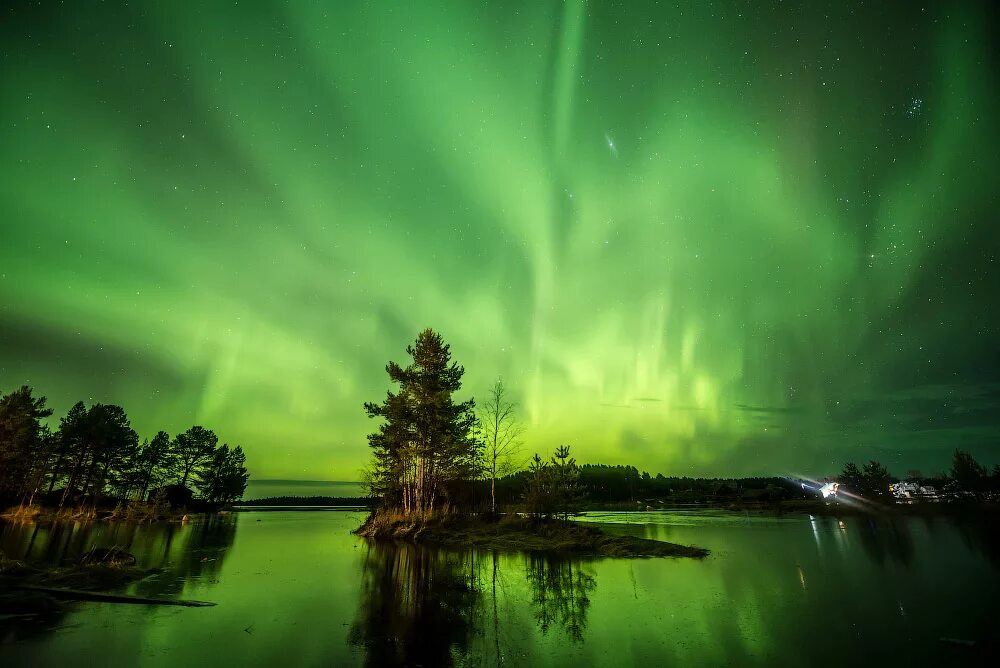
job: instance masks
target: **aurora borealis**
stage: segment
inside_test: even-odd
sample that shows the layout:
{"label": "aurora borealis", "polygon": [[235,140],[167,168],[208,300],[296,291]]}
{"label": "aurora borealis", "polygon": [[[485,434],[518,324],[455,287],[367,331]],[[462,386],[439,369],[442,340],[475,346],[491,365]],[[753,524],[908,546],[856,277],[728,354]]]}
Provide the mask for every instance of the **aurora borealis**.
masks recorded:
{"label": "aurora borealis", "polygon": [[303,2],[8,3],[0,27],[0,391],[28,382],[62,415],[76,399],[120,403],[142,436],[204,424],[245,450],[254,477],[355,480],[368,455],[363,401],[380,399],[388,386],[384,369],[428,325],[441,332],[466,371],[464,395],[480,396],[501,375],[522,405],[526,454],[569,442],[580,462],[626,463],[669,475],[835,472],[848,459],[880,458],[894,472],[944,470],[957,446],[990,465],[1000,461],[1000,315],[996,311],[1000,154],[996,14],[990,3],[622,3],[339,3]]}

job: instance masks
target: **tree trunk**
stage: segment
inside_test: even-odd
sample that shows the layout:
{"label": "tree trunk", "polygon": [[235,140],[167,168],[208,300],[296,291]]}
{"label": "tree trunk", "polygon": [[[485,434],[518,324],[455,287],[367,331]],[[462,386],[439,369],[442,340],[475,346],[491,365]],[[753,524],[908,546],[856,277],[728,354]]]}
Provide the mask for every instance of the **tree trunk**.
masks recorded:
{"label": "tree trunk", "polygon": [[54,488],[61,467],[64,459],[64,455],[60,455],[57,459],[55,464],[52,470],[50,484],[46,494],[51,494]]}
{"label": "tree trunk", "polygon": [[62,509],[69,491],[75,486],[81,465],[87,453],[87,449],[85,447],[74,463],[74,467],[59,503],[59,508]]}

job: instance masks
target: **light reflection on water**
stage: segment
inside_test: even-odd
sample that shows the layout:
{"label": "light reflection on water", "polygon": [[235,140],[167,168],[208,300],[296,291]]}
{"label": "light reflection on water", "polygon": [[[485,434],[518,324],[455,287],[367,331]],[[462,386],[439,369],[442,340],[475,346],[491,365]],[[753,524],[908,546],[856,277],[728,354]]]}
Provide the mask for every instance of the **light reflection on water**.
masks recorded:
{"label": "light reflection on water", "polygon": [[[373,545],[349,533],[364,517],[358,512],[251,512],[187,524],[128,525],[0,526],[0,546],[8,556],[55,563],[70,561],[92,545],[119,545],[136,555],[141,566],[163,571],[129,588],[134,593],[215,601],[218,607],[195,609],[77,603],[59,622],[58,628],[0,647],[2,665],[55,665],[83,656],[101,657],[106,665],[464,665],[805,665],[835,655],[839,662],[866,664],[912,660],[949,663],[980,661],[991,648],[986,643],[995,624],[986,592],[998,590],[1000,555],[994,526],[939,518],[866,519],[795,516],[782,518],[687,511],[634,513],[590,513],[583,520],[605,522],[608,531],[707,547],[713,552],[707,559],[595,560],[470,551],[440,551],[390,543]],[[975,648],[941,641],[942,637],[975,640]]]}

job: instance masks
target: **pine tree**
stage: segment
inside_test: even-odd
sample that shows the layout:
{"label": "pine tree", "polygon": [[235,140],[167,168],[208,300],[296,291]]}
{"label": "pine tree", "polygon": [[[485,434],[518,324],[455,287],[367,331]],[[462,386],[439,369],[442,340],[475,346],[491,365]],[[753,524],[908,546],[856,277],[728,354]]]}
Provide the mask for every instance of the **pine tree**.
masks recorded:
{"label": "pine tree", "polygon": [[137,483],[137,492],[140,499],[145,500],[150,489],[162,485],[169,473],[171,461],[171,443],[170,436],[164,431],[159,431],[142,449],[140,460]]}
{"label": "pine tree", "polygon": [[242,498],[249,477],[245,465],[245,456],[240,446],[230,449],[226,443],[216,449],[211,458],[199,469],[197,485],[204,500],[215,503],[227,503]]}
{"label": "pine tree", "polygon": [[169,456],[172,461],[177,477],[178,484],[185,487],[191,474],[196,472],[200,467],[211,459],[215,452],[218,440],[217,436],[212,431],[196,425],[176,436],[172,442]]}
{"label": "pine tree", "polygon": [[551,461],[553,479],[554,499],[554,504],[557,511],[564,519],[568,519],[569,515],[577,513],[581,502],[581,491],[578,486],[579,470],[574,458],[569,457],[570,445],[559,445]]}
{"label": "pine tree", "polygon": [[843,471],[838,477],[838,482],[843,485],[850,492],[856,494],[863,493],[865,485],[864,482],[864,477],[861,471],[854,462],[848,462],[844,467]]}
{"label": "pine tree", "polygon": [[553,487],[553,479],[551,467],[549,463],[541,459],[537,452],[529,462],[527,486],[525,492],[525,503],[529,513],[537,517],[550,517],[555,510]]}
{"label": "pine tree", "polygon": [[405,369],[391,360],[386,368],[391,381],[400,387],[397,393],[389,392],[382,404],[366,403],[364,407],[369,417],[385,419],[378,430],[367,437],[374,453],[370,471],[372,489],[386,505],[399,506],[406,512],[432,511],[442,495],[447,494],[447,485],[472,478],[475,468],[476,440],[472,435],[475,417],[473,400],[456,403],[451,396],[460,389],[464,368],[451,361],[450,348],[431,328],[418,334],[415,344],[406,348],[413,361]]}
{"label": "pine tree", "polygon": [[890,493],[889,486],[892,480],[891,476],[886,468],[881,464],[874,460],[870,460],[862,469],[864,483],[863,487],[867,494],[872,498],[886,498],[890,497]]}
{"label": "pine tree", "polygon": [[40,421],[52,413],[51,409],[45,407],[46,397],[32,397],[32,389],[26,385],[0,398],[0,497],[7,496],[13,497],[30,491],[27,482],[33,469],[38,465],[37,459],[40,453],[40,447],[43,443],[44,435]]}
{"label": "pine tree", "polygon": [[970,491],[979,491],[985,487],[987,475],[986,468],[979,463],[970,453],[956,449],[953,456],[951,476],[959,485],[962,489]]}

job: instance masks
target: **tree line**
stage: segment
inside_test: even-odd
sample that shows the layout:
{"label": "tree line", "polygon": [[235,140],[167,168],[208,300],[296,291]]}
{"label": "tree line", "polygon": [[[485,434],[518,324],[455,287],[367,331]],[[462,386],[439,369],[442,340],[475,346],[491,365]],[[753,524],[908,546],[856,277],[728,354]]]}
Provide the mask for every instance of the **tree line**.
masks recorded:
{"label": "tree line", "polygon": [[97,504],[108,499],[145,501],[156,491],[174,484],[186,490],[190,484],[196,488],[202,500],[212,503],[226,503],[242,498],[248,479],[243,448],[220,444],[215,432],[198,425],[172,437],[164,431],[159,431],[150,439],[140,441],[123,408],[112,404],[95,403],[88,407],[81,401],[73,405],[54,430],[44,421],[53,414],[44,396],[37,397],[31,387],[23,386],[0,398],[0,499],[29,505],[40,498],[61,508],[68,504]]}
{"label": "tree line", "polygon": [[[926,478],[917,470],[908,471],[904,477],[908,482],[931,484],[947,489],[978,494],[991,491],[1000,490],[1000,465],[994,465],[991,473],[968,452],[956,449],[953,454],[950,472]],[[847,462],[835,480],[853,492],[875,500],[887,499],[892,496],[888,486],[897,480],[879,461],[872,460],[860,467],[853,462]]]}
{"label": "tree line", "polygon": [[[574,483],[574,495],[587,505],[602,504],[621,505],[670,500],[680,503],[747,498],[755,500],[774,501],[800,495],[801,489],[794,481],[780,477],[704,478],[669,476],[658,473],[654,475],[630,465],[580,464]],[[497,496],[505,503],[515,503],[524,498],[527,490],[531,488],[533,471],[529,469],[517,471],[501,478],[496,482]]]}

